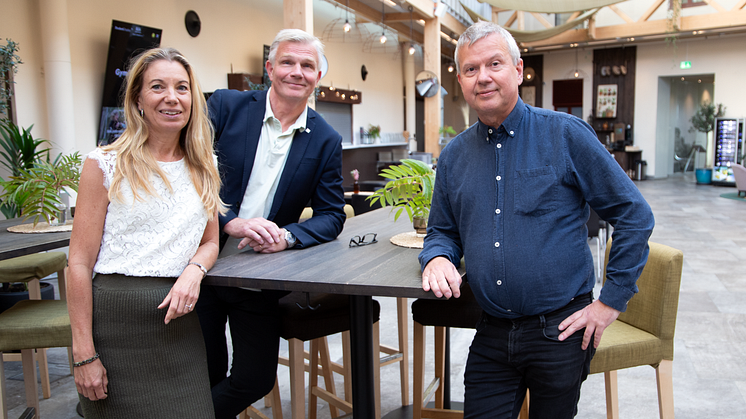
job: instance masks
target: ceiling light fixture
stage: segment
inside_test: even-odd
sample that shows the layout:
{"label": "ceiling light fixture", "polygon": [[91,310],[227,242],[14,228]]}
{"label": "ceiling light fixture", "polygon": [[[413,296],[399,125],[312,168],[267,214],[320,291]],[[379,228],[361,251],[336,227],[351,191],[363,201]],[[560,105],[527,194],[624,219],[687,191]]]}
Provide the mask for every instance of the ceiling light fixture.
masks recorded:
{"label": "ceiling light fixture", "polygon": [[346,33],[350,32],[351,28],[351,26],[348,19],[349,9],[349,0],[347,0],[346,3],[346,9],[345,23],[343,27],[344,32]]}
{"label": "ceiling light fixture", "polygon": [[385,15],[384,7],[384,3],[382,2],[381,24],[382,28],[382,34],[379,40],[381,44],[385,44],[387,40],[385,33],[384,19]]}
{"label": "ceiling light fixture", "polygon": [[451,73],[454,71],[454,67],[453,63],[450,63],[447,68],[447,70],[450,74]]}
{"label": "ceiling light fixture", "polygon": [[409,5],[408,9],[410,13],[410,45],[408,51],[409,55],[414,55],[415,51],[414,44],[413,45],[414,40],[413,35],[413,6]]}

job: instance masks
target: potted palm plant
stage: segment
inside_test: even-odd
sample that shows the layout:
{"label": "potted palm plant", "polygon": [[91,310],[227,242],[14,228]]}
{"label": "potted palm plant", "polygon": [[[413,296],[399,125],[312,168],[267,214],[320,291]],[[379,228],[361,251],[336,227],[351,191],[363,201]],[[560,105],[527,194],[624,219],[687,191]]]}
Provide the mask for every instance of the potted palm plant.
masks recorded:
{"label": "potted palm plant", "polygon": [[383,207],[390,206],[395,213],[395,222],[405,211],[418,234],[425,234],[430,210],[435,177],[435,173],[430,166],[419,160],[406,159],[401,161],[401,165],[394,165],[382,170],[380,176],[389,180],[386,185],[367,198],[373,206],[378,201]]}
{"label": "potted palm plant", "polygon": [[[689,132],[693,132],[697,131],[705,133],[707,138],[707,149],[712,149],[713,142],[709,134],[713,131],[715,124],[715,119],[724,116],[726,108],[721,104],[715,104],[705,101],[701,105],[690,120],[692,127],[690,127]],[[712,170],[710,160],[706,158],[705,168],[696,168],[695,173],[698,184],[707,184],[711,183]]]}
{"label": "potted palm plant", "polygon": [[[32,126],[22,129],[9,120],[0,120],[0,162],[8,171],[13,176],[19,176],[22,170],[31,169],[35,161],[41,160],[48,155],[48,148],[41,148],[41,146],[50,144],[47,140],[34,138],[31,133]],[[0,210],[7,219],[15,218],[21,213],[14,200],[4,199],[0,199]],[[0,182],[4,181],[0,176]]]}

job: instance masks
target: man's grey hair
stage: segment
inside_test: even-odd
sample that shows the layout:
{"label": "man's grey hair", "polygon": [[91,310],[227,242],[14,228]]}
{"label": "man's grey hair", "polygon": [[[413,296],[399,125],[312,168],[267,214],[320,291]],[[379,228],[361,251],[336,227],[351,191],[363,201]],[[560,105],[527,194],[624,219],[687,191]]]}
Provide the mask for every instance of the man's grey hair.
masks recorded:
{"label": "man's grey hair", "polygon": [[466,45],[470,46],[479,40],[491,34],[498,34],[503,38],[506,44],[514,65],[518,65],[520,58],[520,51],[516,42],[512,35],[504,28],[492,22],[483,21],[479,21],[469,27],[459,38],[454,55],[457,72],[457,74],[461,74],[461,69],[459,61],[459,49]]}
{"label": "man's grey hair", "polygon": [[276,53],[280,43],[285,42],[293,42],[312,45],[317,50],[317,58],[316,63],[318,67],[321,63],[321,59],[324,54],[324,47],[321,41],[316,37],[306,32],[299,29],[282,29],[276,36],[271,45],[268,57],[268,61],[274,65],[275,65],[275,61]]}

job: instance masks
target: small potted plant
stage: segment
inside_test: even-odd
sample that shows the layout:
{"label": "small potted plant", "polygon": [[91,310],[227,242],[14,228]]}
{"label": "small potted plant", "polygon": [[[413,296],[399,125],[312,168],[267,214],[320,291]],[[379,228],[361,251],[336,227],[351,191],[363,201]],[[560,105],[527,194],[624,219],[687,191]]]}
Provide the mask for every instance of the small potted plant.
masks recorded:
{"label": "small potted plant", "polygon": [[435,177],[435,173],[430,166],[419,160],[406,159],[401,161],[401,165],[394,165],[382,170],[380,176],[389,179],[386,185],[367,198],[373,206],[378,201],[383,207],[390,206],[395,213],[395,222],[405,210],[409,218],[418,234],[425,234],[430,210]]}
{"label": "small potted plant", "polygon": [[360,193],[359,174],[359,170],[355,169],[350,172],[353,178],[353,193],[357,194]]}

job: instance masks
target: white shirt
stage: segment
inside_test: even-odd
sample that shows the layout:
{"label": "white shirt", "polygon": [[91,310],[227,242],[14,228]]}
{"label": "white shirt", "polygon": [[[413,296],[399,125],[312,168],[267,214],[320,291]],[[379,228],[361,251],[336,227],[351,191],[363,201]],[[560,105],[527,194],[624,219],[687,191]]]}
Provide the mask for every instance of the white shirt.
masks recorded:
{"label": "white shirt", "polygon": [[246,219],[261,217],[266,219],[269,215],[281,175],[284,169],[295,132],[306,128],[308,106],[306,106],[293,125],[292,125],[283,133],[281,121],[275,117],[271,108],[270,99],[269,91],[266,97],[265,113],[260,138],[258,143],[252,170],[238,215],[239,218]]}
{"label": "white shirt", "polygon": [[[97,260],[93,269],[95,273],[106,274],[116,273],[133,276],[178,277],[197,251],[209,216],[193,184],[185,160],[173,162],[157,162],[168,178],[173,191],[169,191],[162,179],[156,175],[151,175],[151,183],[159,196],[147,195],[144,190],[137,191],[142,200],[135,200],[129,183],[125,178],[120,186],[122,199],[109,201]],[[112,182],[116,166],[116,152],[105,153],[97,147],[87,157],[96,161],[104,175],[104,187],[108,190]]]}

